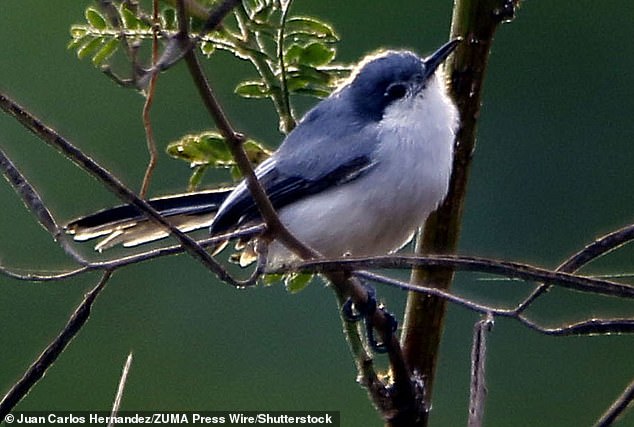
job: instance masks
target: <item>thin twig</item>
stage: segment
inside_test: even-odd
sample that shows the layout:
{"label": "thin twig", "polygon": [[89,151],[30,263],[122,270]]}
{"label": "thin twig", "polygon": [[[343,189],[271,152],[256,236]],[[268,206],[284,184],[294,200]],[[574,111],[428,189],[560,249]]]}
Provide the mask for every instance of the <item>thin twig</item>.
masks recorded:
{"label": "thin twig", "polygon": [[75,310],[67,323],[60,333],[45,349],[42,353],[27,370],[21,379],[13,385],[9,391],[0,402],[0,420],[4,418],[44,375],[46,371],[57,359],[70,342],[78,333],[87,321],[91,311],[92,306],[99,294],[104,288],[111,276],[112,271],[105,271],[102,276],[98,284],[87,294],[82,302]]}
{"label": "thin twig", "polygon": [[529,281],[544,282],[581,291],[613,296],[629,298],[634,298],[634,286],[606,280],[553,271],[516,262],[502,261],[484,258],[447,255],[435,255],[421,256],[404,254],[396,255],[365,257],[350,257],[332,260],[326,259],[313,260],[298,262],[290,266],[291,270],[318,272],[320,273],[344,269],[353,270],[368,268],[379,268],[398,269],[418,267],[439,268],[454,270],[477,271],[505,276]]}
{"label": "thin twig", "polygon": [[[154,138],[150,117],[150,112],[153,101],[158,73],[152,73],[149,82],[148,88],[146,94],[146,99],[143,107],[142,118],[146,136],[146,142],[150,158],[148,162],[139,195],[142,198],[146,198],[152,176],[158,161],[158,152]],[[158,30],[159,20],[158,16],[159,10],[158,0],[153,0],[153,28],[152,51],[152,66],[154,67],[159,60],[158,37]]]}
{"label": "thin twig", "polygon": [[41,197],[36,190],[28,181],[0,148],[0,168],[3,174],[14,190],[21,198],[27,208],[37,219],[39,223],[60,245],[65,252],[78,263],[84,265],[87,263],[62,236],[62,230],[56,222],[53,216],[44,203]]}
{"label": "thin twig", "polygon": [[432,296],[482,314],[490,314],[514,319],[533,330],[547,335],[562,336],[600,335],[634,333],[634,319],[628,318],[602,319],[590,319],[576,323],[555,327],[544,327],[527,318],[520,312],[513,308],[496,307],[477,303],[438,288],[412,284],[389,277],[365,271],[355,271],[354,275],[364,279],[388,285],[412,292],[418,292],[422,294]]}
{"label": "thin twig", "polygon": [[[609,233],[599,238],[568,258],[565,262],[560,265],[556,270],[562,272],[573,273],[585,265],[594,260],[634,240],[634,223],[617,230]],[[526,310],[539,296],[548,291],[551,285],[546,283],[539,286],[523,301],[518,305],[517,310],[522,311]]]}
{"label": "thin twig", "polygon": [[[246,181],[249,190],[263,219],[267,225],[268,231],[290,249],[304,258],[314,258],[319,256],[315,251],[307,247],[293,236],[284,226],[279,219],[275,210],[255,175],[254,170],[243,148],[244,136],[235,131],[218,101],[205,75],[194,51],[190,50],[184,55],[191,75],[206,108],[229,147],[240,171]],[[183,3],[179,0],[179,20],[181,27],[181,38],[188,38],[186,24],[187,20],[182,17],[185,13]]]}
{"label": "thin twig", "polygon": [[490,332],[493,325],[493,317],[488,313],[485,318],[478,320],[474,326],[474,330],[472,342],[471,363],[471,377],[469,407],[468,427],[480,427],[483,425],[485,400],[487,391],[485,370],[487,349],[487,334]]}
{"label": "thin twig", "polygon": [[278,31],[277,50],[277,57],[280,69],[280,83],[282,95],[282,99],[284,110],[281,112],[280,123],[283,127],[283,131],[286,135],[294,128],[295,124],[294,117],[293,119],[287,80],[287,74],[284,53],[284,43],[286,22],[293,0],[282,1],[282,13],[280,19],[280,26]]}
{"label": "thin twig", "polygon": [[47,273],[47,274],[31,272],[21,273],[10,269],[4,266],[0,265],[0,274],[16,280],[31,282],[41,282],[58,281],[76,276],[94,270],[88,266],[84,266],[71,270],[55,273]]}
{"label": "thin twig", "polygon": [[117,388],[117,392],[113,404],[111,412],[111,420],[108,425],[108,427],[113,427],[115,424],[114,420],[119,411],[122,399],[133,358],[133,354],[134,353],[130,352],[127,357],[122,372],[119,383]]}
{"label": "thin twig", "polygon": [[17,119],[20,123],[42,140],[64,154],[64,156],[82,168],[97,179],[108,189],[122,200],[134,206],[150,220],[164,227],[171,235],[177,239],[187,252],[219,277],[223,281],[237,287],[241,286],[240,282],[236,280],[200,246],[191,238],[168,221],[146,201],[140,198],[113,175],[108,171],[60,135],[36,118],[22,107],[0,92],[0,108]]}
{"label": "thin twig", "polygon": [[634,400],[634,380],[629,383],[622,393],[612,404],[596,423],[593,427],[607,427],[612,425],[628,408]]}
{"label": "thin twig", "polygon": [[[25,273],[18,273],[0,265],[0,273],[12,278],[19,280],[36,282],[53,281],[72,277],[77,275],[96,270],[112,270],[166,256],[177,255],[186,251],[181,245],[172,245],[165,247],[151,250],[132,255],[105,261],[99,261],[87,262],[84,266],[73,270],[50,274],[44,274],[31,272]],[[242,228],[233,232],[202,239],[195,242],[203,248],[213,247],[228,240],[244,238],[247,239],[261,234],[265,229],[265,225],[258,225],[250,227]]]}

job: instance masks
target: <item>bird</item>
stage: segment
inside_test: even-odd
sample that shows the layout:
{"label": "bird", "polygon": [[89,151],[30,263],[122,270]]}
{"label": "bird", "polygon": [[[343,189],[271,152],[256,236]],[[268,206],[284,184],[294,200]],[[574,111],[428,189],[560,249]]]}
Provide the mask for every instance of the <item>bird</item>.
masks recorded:
{"label": "bird", "polygon": [[[409,50],[382,50],[364,57],[354,68],[349,77],[330,94],[306,113],[273,154],[255,169],[255,173],[285,227],[303,243],[327,258],[385,255],[397,251],[410,241],[418,229],[446,196],[452,171],[454,142],[459,120],[458,108],[449,95],[442,64],[460,42],[458,38],[444,44],[427,57],[421,57]],[[217,235],[263,221],[244,180],[232,188],[222,188],[152,199],[150,204],[185,232],[207,227],[211,235]],[[121,205],[69,222],[65,229],[79,241],[104,237],[94,248],[100,251],[118,244],[133,246],[167,236],[168,232],[148,220],[133,206]],[[274,240],[268,244],[267,265],[278,266],[293,261],[297,257],[281,243]]]}

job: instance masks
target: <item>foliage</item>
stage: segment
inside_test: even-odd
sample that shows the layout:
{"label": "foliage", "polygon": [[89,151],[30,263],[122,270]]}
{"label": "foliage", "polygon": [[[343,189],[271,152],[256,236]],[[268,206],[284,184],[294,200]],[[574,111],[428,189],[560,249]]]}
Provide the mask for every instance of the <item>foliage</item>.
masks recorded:
{"label": "foliage", "polygon": [[[168,144],[166,152],[174,158],[183,160],[190,163],[190,165],[194,170],[189,183],[189,190],[193,190],[199,185],[205,170],[210,167],[217,168],[226,168],[230,169],[231,175],[235,180],[241,178],[240,172],[236,165],[235,161],[222,135],[217,132],[211,131],[208,131],[197,134],[185,135],[179,139]],[[260,143],[252,139],[248,139],[243,146],[248,157],[251,162],[256,165],[260,163],[270,156],[271,152]]]}
{"label": "foliage", "polygon": [[[248,98],[268,98],[272,100],[280,117],[280,128],[285,134],[295,127],[289,95],[298,94],[322,98],[329,94],[340,79],[348,75],[350,67],[334,63],[339,38],[332,26],[314,17],[288,15],[292,1],[268,0],[246,0],[233,11],[232,19],[226,19],[215,31],[205,32],[203,19],[192,17],[190,37],[197,42],[200,51],[209,58],[219,50],[229,51],[238,59],[251,62],[259,76],[238,83],[234,91],[239,95]],[[138,5],[132,6],[127,1],[115,1],[107,11],[104,6],[87,8],[85,12],[86,23],[72,25],[70,32],[71,38],[68,48],[74,50],[80,59],[91,58],[94,65],[109,71],[114,54],[123,50],[136,60],[136,56],[143,43],[152,39],[156,35],[164,43],[178,33],[176,10],[170,6],[163,7],[156,22]]]}
{"label": "foliage", "polygon": [[[209,58],[221,50],[231,53],[236,59],[250,61],[259,76],[238,83],[234,92],[243,98],[257,99],[269,98],[273,103],[280,118],[280,131],[287,134],[295,125],[290,95],[305,95],[321,98],[328,96],[340,80],[348,75],[350,67],[334,63],[339,36],[332,26],[314,17],[289,15],[292,0],[244,0],[222,24],[212,31],[205,31],[205,13],[197,15],[190,10],[190,37],[204,56]],[[134,75],[129,79],[120,78],[111,71],[116,54],[123,52],[133,64],[133,69],[142,70],[152,67],[137,64],[140,50],[155,37],[166,46],[179,32],[177,11],[171,4],[164,5],[155,19],[137,3],[121,0],[87,7],[85,14],[85,23],[73,25],[70,31],[71,39],[68,48],[75,51],[79,59],[90,58],[93,63],[124,86],[141,78]],[[188,182],[188,190],[192,191],[199,187],[206,172],[211,168],[229,169],[233,180],[242,178],[223,136],[217,131],[205,131],[197,134],[185,135],[167,145],[167,154],[173,158],[187,162],[193,170]],[[258,164],[272,153],[260,142],[248,139],[243,146],[252,164]],[[283,280],[289,292],[296,292],[304,288],[313,276],[309,274],[293,274],[284,276]],[[212,1],[209,5],[198,2],[198,6],[214,6]],[[131,86],[144,90],[142,83]]]}

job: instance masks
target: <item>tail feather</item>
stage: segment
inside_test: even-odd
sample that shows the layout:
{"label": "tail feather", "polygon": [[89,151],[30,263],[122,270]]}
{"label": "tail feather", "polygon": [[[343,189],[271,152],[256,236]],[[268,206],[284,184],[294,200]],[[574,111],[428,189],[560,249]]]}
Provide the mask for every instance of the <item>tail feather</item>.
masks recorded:
{"label": "tail feather", "polygon": [[[164,238],[170,234],[161,227],[148,220],[137,208],[131,205],[122,205],[103,210],[71,222],[66,227],[67,233],[72,234],[74,239],[78,241],[87,241],[98,237],[105,236],[94,248],[99,251],[121,244],[127,247],[141,244]],[[223,189],[202,191],[158,198],[149,200],[149,204],[172,222],[172,224],[182,231],[187,232],[206,227],[210,225],[220,205],[233,189]]]}

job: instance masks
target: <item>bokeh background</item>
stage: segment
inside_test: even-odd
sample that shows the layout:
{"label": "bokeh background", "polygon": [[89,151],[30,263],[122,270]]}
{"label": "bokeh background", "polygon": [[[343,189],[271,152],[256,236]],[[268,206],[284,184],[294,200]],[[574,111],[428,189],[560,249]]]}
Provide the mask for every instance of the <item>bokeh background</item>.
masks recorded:
{"label": "bokeh background", "polygon": [[[595,237],[634,221],[634,44],[634,4],[629,0],[564,0],[523,2],[516,21],[499,29],[492,52],[459,252],[553,267]],[[87,326],[18,408],[22,410],[106,410],[110,407],[125,357],[132,350],[135,357],[123,402],[123,410],[340,410],[344,426],[381,425],[363,390],[356,384],[354,367],[342,335],[333,293],[319,282],[293,296],[280,285],[239,291],[221,283],[188,256],[177,256],[119,270],[97,302]],[[81,62],[67,49],[69,25],[82,21],[86,2],[1,0],[0,13],[0,87],[132,186],[139,189],[147,158],[140,116],[143,100],[137,93],[117,87],[85,61]],[[486,426],[590,426],[634,376],[634,336],[555,338],[532,332],[510,320],[497,320],[490,341]],[[339,59],[349,63],[380,47],[408,47],[425,54],[447,39],[452,1],[319,1],[295,0],[294,13],[315,14],[332,23],[341,36]],[[0,393],[4,393],[55,335],[99,276],[91,274],[60,282],[34,285],[0,277]],[[118,201],[91,178],[4,115],[0,117],[0,145],[39,189],[60,223]],[[434,426],[466,425],[471,334],[477,316],[463,308],[449,307],[431,418]],[[27,211],[4,180],[0,184],[0,259],[4,265],[27,270],[60,271],[73,265]],[[159,146],[186,133],[206,129],[211,125],[183,65],[160,77],[152,119]],[[274,146],[279,140],[276,117],[268,101],[244,101],[231,92],[238,81],[255,73],[226,54],[205,63],[229,116],[240,130]],[[535,307],[534,317],[550,325],[595,316],[634,315],[633,303],[554,290]],[[527,286],[518,282],[485,280],[481,275],[458,274],[455,290],[483,301],[506,303],[526,293]],[[162,154],[151,190],[154,195],[184,190],[189,173],[187,166]],[[633,247],[626,247],[586,268],[589,273],[634,273]],[[400,318],[405,296],[401,291],[380,287],[379,294]],[[627,415],[618,426],[634,426],[634,414]],[[94,259],[102,259],[85,244],[80,249]],[[315,102],[301,99],[301,109]]]}

